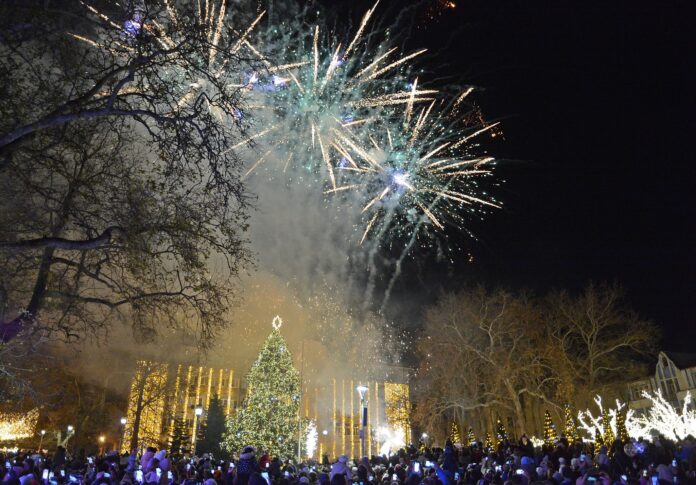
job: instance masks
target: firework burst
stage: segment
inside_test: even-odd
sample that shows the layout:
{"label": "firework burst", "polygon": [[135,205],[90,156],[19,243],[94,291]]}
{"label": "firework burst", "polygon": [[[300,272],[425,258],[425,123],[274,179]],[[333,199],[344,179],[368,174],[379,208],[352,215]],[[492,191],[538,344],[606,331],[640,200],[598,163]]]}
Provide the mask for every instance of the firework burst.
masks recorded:
{"label": "firework burst", "polygon": [[415,111],[412,103],[407,103],[403,119],[382,119],[366,127],[362,134],[350,133],[335,129],[331,147],[340,184],[327,190],[328,194],[352,194],[345,200],[351,204],[359,200],[363,223],[360,239],[361,245],[370,237],[392,241],[398,236],[422,236],[428,241],[434,233],[443,233],[448,225],[462,228],[468,215],[480,213],[501,205],[479,188],[479,180],[491,175],[494,162],[493,157],[476,155],[478,137],[495,129],[498,123],[484,123],[475,110],[460,115],[463,100],[472,90],[467,90],[444,109],[437,110],[439,103],[433,102]]}
{"label": "firework burst", "polygon": [[[392,108],[433,100],[436,90],[407,89],[407,79],[411,61],[425,52],[424,48],[399,57],[396,47],[390,47],[387,41],[373,47],[366,34],[377,3],[363,17],[353,37],[343,43],[334,36],[323,35],[322,27],[316,25],[310,29],[294,26],[271,25],[263,38],[282,38],[283,42],[265,43],[280,45],[283,53],[291,53],[290,57],[278,65],[268,64],[265,72],[249,74],[247,85],[259,94],[256,101],[260,110],[270,113],[270,126],[257,133],[256,138],[266,137],[270,144],[291,156],[308,171],[325,171],[332,186],[336,188],[336,174],[330,160],[329,147],[336,131],[348,137],[355,130],[361,130],[362,126],[387,115]],[[267,47],[269,53],[275,50],[271,47]]]}
{"label": "firework burst", "polygon": [[[176,94],[169,104],[172,114],[180,113],[201,103],[205,105],[211,113],[221,120],[231,117],[238,121],[243,114],[228,101],[233,93],[241,92],[238,80],[243,77],[243,73],[262,64],[256,60],[257,52],[249,41],[249,37],[266,12],[262,11],[242,30],[236,30],[232,24],[226,0],[186,1],[164,0],[160,3],[148,2],[110,15],[81,0],[79,1],[104,29],[100,38],[95,39],[82,35],[70,34],[73,38],[94,48],[101,49],[123,59],[131,59],[144,53],[138,52],[144,41],[152,45],[150,56],[157,55],[160,71],[157,75],[163,80],[177,86]],[[148,84],[125,88],[124,92],[135,96],[150,96]]]}

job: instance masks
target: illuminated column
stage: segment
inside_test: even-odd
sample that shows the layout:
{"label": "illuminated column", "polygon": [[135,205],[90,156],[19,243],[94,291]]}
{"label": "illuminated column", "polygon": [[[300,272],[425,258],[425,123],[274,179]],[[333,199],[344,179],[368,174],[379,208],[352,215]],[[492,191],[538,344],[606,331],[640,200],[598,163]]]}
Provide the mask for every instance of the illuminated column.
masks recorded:
{"label": "illuminated column", "polygon": [[180,388],[180,384],[181,364],[179,364],[177,368],[177,372],[175,382],[175,386],[173,398],[173,405],[171,410],[170,429],[170,436],[173,435],[174,423],[176,416],[177,409],[177,405],[181,397],[179,393]]}
{"label": "illuminated column", "polygon": [[366,395],[367,403],[367,426],[365,430],[367,434],[366,438],[367,444],[366,451],[368,457],[372,455],[372,439],[371,434],[372,424],[372,420],[370,412],[370,399],[371,401],[370,384],[368,380],[367,387]]}
{"label": "illuminated column", "polygon": [[[196,396],[194,406],[198,406],[200,399],[200,390],[203,368],[204,367],[200,366],[198,372],[196,388]],[[198,419],[194,418],[193,424],[193,428],[191,436],[191,440],[192,446],[195,445],[196,440],[196,436],[198,424]]]}
{"label": "illuminated column", "polygon": [[219,371],[218,380],[218,384],[217,395],[219,399],[223,399],[222,392],[222,385],[224,377],[223,369],[221,368]]}
{"label": "illuminated column", "polygon": [[189,366],[188,368],[186,384],[185,392],[185,396],[183,410],[183,419],[186,426],[187,415],[189,404],[189,400],[190,388],[192,372],[192,366]]}
{"label": "illuminated column", "polygon": [[354,437],[355,439],[354,433],[355,425],[354,402],[353,390],[354,388],[354,383],[351,379],[349,389],[351,390],[350,397],[350,448],[351,452],[350,456],[351,460],[355,455],[354,450]]}
{"label": "illuminated column", "polygon": [[345,453],[346,447],[345,440],[346,436],[345,429],[346,414],[345,395],[345,382],[342,378],[341,383],[341,448],[340,452],[341,454]]}
{"label": "illuminated column", "polygon": [[333,387],[333,395],[332,420],[331,424],[332,428],[332,459],[336,459],[336,443],[337,435],[336,414],[336,378],[332,379]]}
{"label": "illuminated column", "polygon": [[[374,403],[373,408],[373,415],[374,426],[372,429],[376,430],[376,433],[379,433],[380,421],[380,416],[379,393],[379,383],[375,381],[374,386],[374,395],[373,399]],[[379,452],[379,441],[377,441],[375,448],[375,454]]]}
{"label": "illuminated column", "polygon": [[231,405],[232,399],[232,389],[233,375],[233,371],[234,370],[230,369],[229,374],[228,388],[227,403],[227,408],[226,413],[228,417],[230,414]]}
{"label": "illuminated column", "polygon": [[209,404],[211,395],[212,381],[213,373],[213,369],[212,366],[209,370],[208,382],[206,400],[205,409],[209,409]]}

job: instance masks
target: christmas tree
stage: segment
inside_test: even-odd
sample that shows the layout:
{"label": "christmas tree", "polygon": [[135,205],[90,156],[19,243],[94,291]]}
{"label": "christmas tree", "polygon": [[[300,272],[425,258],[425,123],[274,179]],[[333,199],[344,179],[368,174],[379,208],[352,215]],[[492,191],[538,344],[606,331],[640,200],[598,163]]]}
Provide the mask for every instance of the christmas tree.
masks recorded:
{"label": "christmas tree", "polygon": [[452,421],[450,429],[450,434],[449,438],[452,443],[453,444],[462,443],[461,436],[459,431],[459,427],[456,421]]}
{"label": "christmas tree", "polygon": [[618,438],[624,444],[628,442],[630,438],[626,426],[626,413],[619,410],[617,410],[616,426],[617,430]]}
{"label": "christmas tree", "polygon": [[184,420],[180,418],[176,418],[173,425],[170,438],[169,454],[175,457],[179,457],[190,451],[191,439],[188,428]]}
{"label": "christmas tree", "polygon": [[496,437],[498,442],[502,442],[508,438],[506,429],[500,417],[497,418],[496,429]]}
{"label": "christmas tree", "polygon": [[544,417],[544,444],[547,446],[553,446],[554,443],[557,437],[555,427],[552,420],[551,415],[548,410],[545,410]]}
{"label": "christmas tree", "polygon": [[488,449],[493,447],[493,442],[491,436],[492,435],[488,432],[487,431],[484,444],[484,448]]}
{"label": "christmas tree", "polygon": [[471,446],[477,443],[476,437],[474,431],[472,427],[470,427],[469,426],[467,439],[470,446]]}
{"label": "christmas tree", "polygon": [[579,437],[577,425],[573,417],[573,412],[572,408],[570,404],[566,404],[564,408],[564,424],[563,433],[566,438],[571,445],[577,441],[578,441]]}
{"label": "christmas tree", "polygon": [[604,443],[603,437],[601,433],[600,434],[599,429],[596,429],[595,432],[595,446],[598,447],[603,445]]}
{"label": "christmas tree", "polygon": [[221,447],[220,447],[225,429],[225,414],[220,399],[216,396],[212,396],[209,403],[204,426],[203,436],[196,446],[196,453],[199,455],[206,453],[212,454],[216,458],[220,458],[221,452]]}
{"label": "christmas tree", "polygon": [[298,432],[300,380],[298,371],[293,367],[291,355],[280,332],[282,321],[277,316],[273,321],[273,330],[267,339],[258,357],[247,376],[247,393],[242,407],[228,420],[224,446],[228,451],[239,453],[244,446],[251,445],[281,459],[294,456],[297,450]]}
{"label": "christmas tree", "polygon": [[602,414],[602,423],[603,443],[608,446],[611,446],[615,439],[614,433],[611,424],[611,419],[607,410],[605,408]]}

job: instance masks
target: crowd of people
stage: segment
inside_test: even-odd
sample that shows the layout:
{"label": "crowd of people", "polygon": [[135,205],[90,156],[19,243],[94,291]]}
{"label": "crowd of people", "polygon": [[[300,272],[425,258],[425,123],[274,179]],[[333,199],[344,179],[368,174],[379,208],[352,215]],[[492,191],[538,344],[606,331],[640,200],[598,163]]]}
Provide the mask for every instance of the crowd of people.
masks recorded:
{"label": "crowd of people", "polygon": [[6,469],[1,485],[62,485],[67,484],[96,485],[404,485],[664,485],[672,484],[696,485],[696,442],[691,436],[677,444],[658,438],[650,442],[641,440],[626,444],[616,441],[609,447],[580,442],[570,443],[563,437],[552,447],[536,448],[524,435],[518,442],[504,440],[495,448],[486,448],[480,443],[462,446],[447,442],[443,449],[411,445],[388,457],[376,457],[351,460],[345,455],[338,457],[332,465],[325,456],[321,464],[311,460],[296,464],[290,459],[282,460],[248,446],[229,460],[207,455],[171,457],[166,451],[148,447],[144,452],[119,455],[115,452],[100,456],[87,456],[82,449],[71,457],[60,445],[52,455],[35,452],[7,452],[0,455]]}

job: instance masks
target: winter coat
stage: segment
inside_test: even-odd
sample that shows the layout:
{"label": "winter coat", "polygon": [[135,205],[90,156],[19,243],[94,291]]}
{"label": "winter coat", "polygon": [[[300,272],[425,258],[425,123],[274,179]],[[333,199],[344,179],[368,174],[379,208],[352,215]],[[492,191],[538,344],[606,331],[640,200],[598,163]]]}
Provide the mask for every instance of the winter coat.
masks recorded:
{"label": "winter coat", "polygon": [[237,474],[249,476],[253,473],[259,471],[259,467],[256,459],[253,452],[251,453],[241,453],[237,468]]}
{"label": "winter coat", "polygon": [[330,480],[332,480],[335,475],[341,475],[341,474],[345,475],[347,482],[351,483],[350,482],[352,478],[352,473],[346,462],[340,460],[332,465],[330,473]]}

